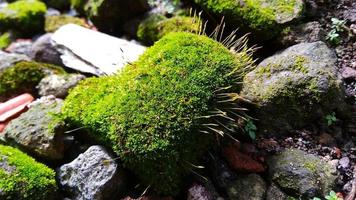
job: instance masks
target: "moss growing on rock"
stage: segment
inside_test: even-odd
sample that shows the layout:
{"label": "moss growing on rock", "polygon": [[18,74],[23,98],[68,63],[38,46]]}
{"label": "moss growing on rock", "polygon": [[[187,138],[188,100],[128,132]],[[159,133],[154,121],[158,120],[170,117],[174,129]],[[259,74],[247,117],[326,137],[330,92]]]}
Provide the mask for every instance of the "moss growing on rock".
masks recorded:
{"label": "moss growing on rock", "polygon": [[1,35],[0,36],[0,49],[3,49],[9,46],[11,42],[10,34],[9,33],[5,33]]}
{"label": "moss growing on rock", "polygon": [[45,31],[48,32],[54,32],[62,26],[68,24],[74,24],[86,27],[87,25],[83,19],[66,15],[55,15],[53,16],[47,16],[45,20]]}
{"label": "moss growing on rock", "polygon": [[0,199],[10,199],[23,200],[28,199],[35,200],[39,200],[56,199],[56,194],[57,188],[55,178],[55,172],[51,169],[46,166],[35,161],[35,160],[24,153],[14,148],[2,145],[0,145],[0,166],[1,164],[0,173]]}
{"label": "moss growing on rock", "polygon": [[140,24],[137,32],[137,36],[139,40],[148,44],[152,44],[157,41],[165,35],[171,32],[191,32],[196,33],[200,30],[201,24],[197,19],[191,17],[179,16],[174,17],[170,18],[167,18],[161,15],[154,14],[145,20]]}
{"label": "moss growing on rock", "polygon": [[202,6],[205,10],[218,16],[225,16],[225,20],[229,23],[235,26],[241,26],[248,31],[252,31],[264,39],[269,39],[277,34],[280,29],[280,25],[290,22],[301,17],[304,8],[304,4],[302,0],[246,0],[242,1],[230,0],[194,0],[194,2]]}
{"label": "moss growing on rock", "polygon": [[45,4],[39,1],[35,0],[21,0],[11,3],[6,7],[0,10],[0,30],[7,30],[11,29],[20,31],[23,34],[32,34],[37,33],[43,30],[44,20],[44,15],[47,9]]}
{"label": "moss growing on rock", "polygon": [[57,67],[52,65],[34,62],[24,61],[17,63],[13,66],[6,69],[0,72],[0,100],[4,100],[11,97],[18,95],[25,92],[35,93],[35,88],[40,81],[47,75],[55,73],[65,73],[62,68]]}
{"label": "moss growing on rock", "polygon": [[219,116],[223,118],[223,114],[216,113],[216,115],[209,113],[217,106],[214,102],[217,89],[228,86],[233,86],[229,89],[238,93],[237,81],[241,81],[246,69],[251,65],[251,58],[244,52],[234,54],[221,44],[205,36],[196,35],[191,33],[170,33],[157,42],[142,55],[137,62],[127,66],[120,74],[111,77],[91,78],[84,81],[72,91],[65,101],[62,111],[62,116],[66,122],[88,128],[94,136],[111,145],[121,158],[125,166],[133,171],[145,184],[149,185],[157,192],[165,194],[174,194],[178,192],[184,176],[194,170],[192,163],[196,164],[203,153],[211,144],[214,133],[221,128],[217,127],[211,127],[203,122],[208,122],[210,117]]}

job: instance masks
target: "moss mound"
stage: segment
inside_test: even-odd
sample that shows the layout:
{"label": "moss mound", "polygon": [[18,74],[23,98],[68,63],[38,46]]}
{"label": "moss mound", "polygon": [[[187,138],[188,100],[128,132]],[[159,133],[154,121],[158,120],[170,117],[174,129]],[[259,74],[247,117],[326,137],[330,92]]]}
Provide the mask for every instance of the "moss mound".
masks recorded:
{"label": "moss mound", "polygon": [[0,31],[5,31],[10,29],[17,30],[22,33],[26,35],[27,34],[32,34],[37,33],[43,30],[44,20],[44,15],[47,9],[45,4],[39,1],[35,0],[21,0],[11,3],[6,7],[0,10]]}
{"label": "moss mound", "polygon": [[55,178],[55,172],[51,169],[46,166],[35,161],[35,160],[24,153],[14,148],[2,145],[0,145],[0,163],[2,167],[0,169],[0,199],[12,199],[23,200],[27,199],[36,200],[41,200],[54,199],[56,194],[57,188]]}
{"label": "moss mound", "polygon": [[205,120],[203,116],[215,107],[214,101],[215,91],[221,87],[234,85],[241,79],[245,69],[250,63],[251,59],[245,53],[235,54],[231,52],[221,44],[207,37],[188,33],[170,33],[157,42],[142,55],[138,61],[126,67],[119,75],[101,78],[91,78],[84,81],[70,93],[65,102],[62,112],[65,121],[75,125],[89,128],[95,137],[111,145],[123,161],[125,166],[135,172],[145,184],[150,185],[155,191],[165,194],[174,194],[178,192],[184,176],[192,170],[192,163],[196,164],[204,152],[210,145],[214,134],[210,134],[202,124]]}
{"label": "moss mound", "polygon": [[9,33],[5,33],[1,35],[0,36],[0,49],[3,49],[7,47],[11,44],[11,38]]}
{"label": "moss mound", "polygon": [[47,75],[52,74],[56,74],[65,73],[63,69],[59,67],[52,65],[34,62],[24,61],[17,63],[13,66],[6,69],[0,72],[0,100],[5,100],[11,97],[16,96],[24,92],[35,93],[35,88],[40,81]]}
{"label": "moss mound", "polygon": [[281,29],[280,25],[293,21],[301,17],[304,7],[303,1],[299,0],[246,0],[242,1],[230,0],[194,0],[194,2],[203,7],[205,11],[206,11],[220,17],[225,16],[225,20],[232,26],[238,26],[248,31],[252,31],[256,35],[264,40],[269,39],[277,34]]}
{"label": "moss mound", "polygon": [[168,19],[162,15],[154,14],[145,20],[140,24],[137,32],[137,36],[139,40],[147,44],[152,44],[160,39],[164,36],[171,32],[190,32],[197,33],[199,30],[201,25],[198,20],[191,17],[179,16],[173,17]]}
{"label": "moss mound", "polygon": [[48,32],[54,32],[60,28],[60,27],[70,23],[73,24],[79,25],[84,27],[88,26],[87,25],[83,19],[66,15],[57,15],[53,16],[47,16],[45,20],[45,31]]}

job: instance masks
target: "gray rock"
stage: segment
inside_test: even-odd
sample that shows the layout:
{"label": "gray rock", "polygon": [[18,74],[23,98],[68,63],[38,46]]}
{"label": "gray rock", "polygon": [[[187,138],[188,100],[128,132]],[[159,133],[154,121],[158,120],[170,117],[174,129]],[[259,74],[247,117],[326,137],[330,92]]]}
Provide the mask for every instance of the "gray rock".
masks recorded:
{"label": "gray rock", "polygon": [[202,185],[196,184],[195,184],[189,188],[188,192],[188,196],[187,200],[216,200],[207,188]]}
{"label": "gray rock", "polygon": [[235,173],[229,168],[227,163],[217,156],[212,154],[210,154],[209,165],[210,168],[209,169],[211,173],[212,178],[216,186],[221,189],[226,188],[232,181],[236,180],[237,177]]}
{"label": "gray rock", "polygon": [[324,38],[326,34],[324,30],[319,22],[313,21],[315,22],[310,22],[296,26],[292,26],[284,30],[281,35],[282,35],[280,39],[281,43],[285,46],[289,46],[294,45],[300,43],[309,43],[313,42],[322,41]]}
{"label": "gray rock", "polygon": [[256,69],[246,75],[241,95],[246,98],[258,104],[258,109],[255,110],[255,114],[260,120],[258,126],[260,131],[277,134],[284,133],[295,128],[300,128],[315,120],[324,119],[325,116],[333,111],[340,111],[340,114],[345,109],[344,98],[341,80],[338,75],[336,64],[337,58],[335,52],[327,47],[326,43],[320,42],[313,43],[303,43],[293,46],[266,59],[260,63]]}
{"label": "gray rock", "polygon": [[0,71],[5,69],[20,61],[28,61],[31,59],[25,55],[19,54],[7,53],[3,51],[0,50]]}
{"label": "gray rock", "polygon": [[103,75],[116,73],[120,70],[127,64],[136,61],[141,54],[145,51],[146,47],[121,39],[110,36],[96,31],[90,30],[74,24],[69,24],[64,26],[63,26],[53,34],[51,38],[58,51],[61,52],[61,58],[65,66],[79,71],[96,75]]}
{"label": "gray rock", "polygon": [[36,40],[32,46],[31,49],[30,57],[34,60],[40,62],[48,63],[57,65],[61,66],[63,65],[62,61],[60,57],[61,55],[56,49],[52,43],[51,40],[52,33],[47,33]]}
{"label": "gray rock", "polygon": [[265,195],[267,188],[266,184],[262,178],[259,175],[255,174],[250,174],[246,176],[241,176],[235,181],[227,187],[227,193],[229,197],[229,199],[234,200],[240,200],[238,199],[245,200],[264,200]]}
{"label": "gray rock", "polygon": [[41,80],[37,87],[39,95],[42,96],[47,96],[52,95],[58,98],[65,98],[68,94],[69,90],[75,87],[79,82],[80,81],[86,78],[84,75],[78,74],[65,74],[63,75],[51,75],[46,77]]}
{"label": "gray rock", "polygon": [[6,49],[8,52],[18,54],[22,54],[28,56],[30,56],[31,49],[32,43],[33,45],[32,40],[17,40],[19,41],[12,42]]}
{"label": "gray rock", "polygon": [[30,104],[29,110],[10,122],[4,131],[4,137],[7,143],[17,146],[33,155],[40,157],[47,160],[58,160],[63,158],[64,148],[64,139],[62,133],[56,133],[55,130],[60,123],[51,115],[61,112],[60,111],[63,101],[59,99],[55,99],[54,97],[44,97]]}
{"label": "gray rock", "polygon": [[100,146],[92,146],[87,151],[80,155],[73,161],[60,167],[58,171],[59,182],[70,195],[73,200],[93,200],[114,199],[123,189],[125,181],[125,173],[119,164],[115,163],[115,158],[106,151],[104,147]]}
{"label": "gray rock", "polygon": [[323,196],[329,193],[334,188],[337,177],[337,172],[335,166],[331,166],[326,162],[313,155],[307,154],[299,149],[287,149],[267,159],[269,167],[269,178],[284,191],[295,196],[301,196],[306,199],[312,198],[318,196]]}
{"label": "gray rock", "polygon": [[272,183],[269,187],[267,191],[266,198],[266,200],[289,200],[291,199],[288,199],[288,195],[284,193],[284,192],[280,190],[278,186],[276,184]]}

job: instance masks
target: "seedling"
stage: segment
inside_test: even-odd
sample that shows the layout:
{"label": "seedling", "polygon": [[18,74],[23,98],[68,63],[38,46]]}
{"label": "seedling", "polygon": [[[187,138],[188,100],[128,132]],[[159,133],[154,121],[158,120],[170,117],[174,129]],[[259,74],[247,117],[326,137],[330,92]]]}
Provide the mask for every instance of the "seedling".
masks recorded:
{"label": "seedling", "polygon": [[254,140],[255,138],[256,140],[256,134],[257,128],[253,121],[250,119],[248,119],[244,128],[244,130],[250,137],[250,138]]}
{"label": "seedling", "polygon": [[336,123],[337,119],[335,113],[335,112],[332,113],[327,115],[325,118],[327,122],[327,125],[330,126]]}
{"label": "seedling", "polygon": [[[332,191],[328,194],[330,195],[325,196],[325,199],[328,200],[342,200],[342,199],[338,197],[336,193],[333,191]],[[314,197],[313,200],[322,200],[320,198]]]}

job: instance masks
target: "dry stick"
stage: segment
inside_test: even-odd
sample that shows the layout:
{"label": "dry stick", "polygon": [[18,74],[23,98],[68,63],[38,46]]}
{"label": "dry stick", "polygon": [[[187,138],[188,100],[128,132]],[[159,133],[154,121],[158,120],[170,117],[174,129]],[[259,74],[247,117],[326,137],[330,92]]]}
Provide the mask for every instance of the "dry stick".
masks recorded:
{"label": "dry stick", "polygon": [[355,165],[354,170],[353,174],[354,172],[353,179],[354,177],[352,185],[352,189],[348,195],[345,200],[355,200],[356,198],[356,166]]}

